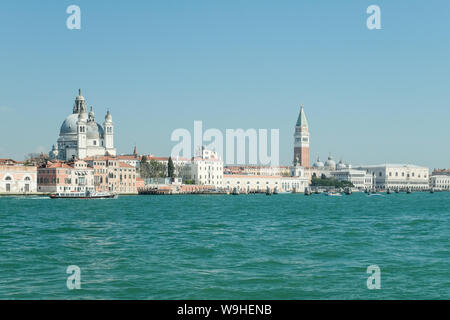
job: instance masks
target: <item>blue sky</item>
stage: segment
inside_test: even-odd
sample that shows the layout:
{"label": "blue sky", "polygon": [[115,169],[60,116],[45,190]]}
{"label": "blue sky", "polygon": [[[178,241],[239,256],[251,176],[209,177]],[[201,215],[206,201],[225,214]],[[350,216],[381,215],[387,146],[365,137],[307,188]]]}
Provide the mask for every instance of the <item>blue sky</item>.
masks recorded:
{"label": "blue sky", "polygon": [[[130,153],[136,142],[140,152],[167,156],[175,143],[170,141],[170,135],[175,128],[193,129],[193,120],[202,120],[204,128],[275,128],[280,129],[280,161],[288,165],[293,159],[293,132],[300,104],[304,104],[310,127],[312,161],[319,153],[323,159],[331,152],[335,158],[357,164],[367,163],[406,162],[433,167],[450,167],[449,87],[450,63],[450,1],[363,0],[345,1],[233,1],[193,1],[16,1],[4,0],[0,6],[0,156],[21,159],[29,152],[48,151],[56,141],[62,121],[70,113],[77,90],[81,88],[89,106],[94,106],[98,122],[102,122],[107,108],[111,110],[116,127],[115,143],[119,153]],[[373,3],[381,7],[381,30],[368,30],[366,8]],[[71,3],[81,7],[81,30],[68,30],[66,9]]]}

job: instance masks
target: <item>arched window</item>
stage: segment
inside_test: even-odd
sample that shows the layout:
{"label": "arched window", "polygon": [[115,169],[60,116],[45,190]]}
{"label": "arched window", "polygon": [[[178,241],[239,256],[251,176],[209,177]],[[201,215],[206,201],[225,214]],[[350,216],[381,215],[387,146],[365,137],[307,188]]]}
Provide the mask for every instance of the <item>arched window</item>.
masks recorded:
{"label": "arched window", "polygon": [[13,179],[9,176],[8,176],[4,179],[7,181],[11,181]]}
{"label": "arched window", "polygon": [[24,180],[26,181],[30,181],[31,180],[29,176],[27,176],[27,178],[26,176]]}

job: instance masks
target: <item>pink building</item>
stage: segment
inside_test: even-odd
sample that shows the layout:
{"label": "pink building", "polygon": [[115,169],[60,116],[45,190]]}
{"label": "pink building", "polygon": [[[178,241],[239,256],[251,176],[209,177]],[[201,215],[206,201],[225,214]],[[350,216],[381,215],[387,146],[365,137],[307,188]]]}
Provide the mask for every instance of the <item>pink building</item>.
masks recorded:
{"label": "pink building", "polygon": [[11,159],[0,159],[0,194],[25,194],[36,193],[37,187],[37,170],[36,166],[27,166],[22,163],[15,161]]}
{"label": "pink building", "polygon": [[47,193],[58,192],[78,192],[95,191],[94,184],[94,169],[89,166],[87,162],[80,160],[76,160],[68,163],[62,162],[49,162],[45,165],[38,168],[37,178],[38,182],[37,188],[39,192]]}

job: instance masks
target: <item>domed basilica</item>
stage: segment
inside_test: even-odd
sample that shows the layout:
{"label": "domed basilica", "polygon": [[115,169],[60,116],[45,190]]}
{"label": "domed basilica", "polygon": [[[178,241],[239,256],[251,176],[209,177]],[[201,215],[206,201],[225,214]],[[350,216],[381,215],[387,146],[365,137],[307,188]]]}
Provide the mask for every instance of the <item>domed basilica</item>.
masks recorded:
{"label": "domed basilica", "polygon": [[65,119],[61,126],[59,137],[57,141],[57,149],[54,145],[50,153],[51,159],[70,160],[74,158],[82,159],[87,157],[108,155],[115,156],[117,151],[114,147],[114,125],[112,121],[112,117],[108,109],[105,116],[105,120],[102,126],[96,122],[94,112],[91,106],[89,113],[87,111],[85,99],[81,94],[81,88],[79,94],[76,98],[73,108],[73,112]]}

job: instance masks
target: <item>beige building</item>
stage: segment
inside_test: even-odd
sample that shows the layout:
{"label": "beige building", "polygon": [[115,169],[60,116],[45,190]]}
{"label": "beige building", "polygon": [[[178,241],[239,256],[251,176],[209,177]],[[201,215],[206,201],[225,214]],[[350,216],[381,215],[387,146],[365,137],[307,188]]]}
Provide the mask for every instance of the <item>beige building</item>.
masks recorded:
{"label": "beige building", "polygon": [[99,192],[111,192],[123,194],[137,194],[136,175],[136,169],[133,165],[120,161],[117,157],[107,156],[97,156],[84,159],[94,170],[94,180],[95,190]]}
{"label": "beige building", "polygon": [[37,192],[37,166],[26,166],[13,160],[9,159],[0,159],[0,194],[28,194]]}

